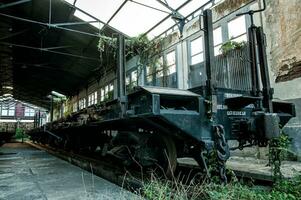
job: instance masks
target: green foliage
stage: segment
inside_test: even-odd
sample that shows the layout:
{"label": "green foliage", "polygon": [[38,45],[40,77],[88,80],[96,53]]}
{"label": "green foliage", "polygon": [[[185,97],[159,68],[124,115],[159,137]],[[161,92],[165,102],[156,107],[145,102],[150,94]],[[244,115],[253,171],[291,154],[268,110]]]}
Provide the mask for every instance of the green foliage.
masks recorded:
{"label": "green foliage", "polygon": [[271,167],[273,172],[273,176],[275,180],[276,181],[282,178],[281,168],[281,163],[284,159],[287,152],[288,147],[291,142],[291,140],[287,134],[283,133],[281,133],[279,137],[271,139],[269,142],[269,163]]}
{"label": "green foliage", "polygon": [[64,103],[64,109],[65,107],[64,112],[64,117],[70,116],[72,112],[72,106],[71,101],[68,97],[64,102],[63,105]]}
{"label": "green foliage", "polygon": [[108,91],[106,98],[105,96],[105,101],[109,100],[113,100],[114,91]]}
{"label": "green foliage", "polygon": [[225,55],[231,51],[235,49],[239,49],[243,48],[246,44],[246,42],[245,41],[241,42],[239,42],[228,40],[230,41],[225,42],[220,48],[221,51],[223,55]]}
{"label": "green foliage", "polygon": [[[158,62],[159,55],[162,50],[161,40],[151,41],[148,39],[146,35],[138,35],[140,36],[130,38],[125,40],[125,50],[126,58],[129,59],[135,56],[140,56],[137,62],[138,72],[138,77],[141,73],[143,66],[149,66],[156,67]],[[98,47],[100,54],[101,65],[105,68],[115,68],[117,61],[117,52],[118,46],[116,38],[107,37],[101,35],[99,40]]]}
{"label": "green foliage", "polygon": [[24,132],[22,128],[16,128],[15,138],[18,139],[24,138]]}
{"label": "green foliage", "polygon": [[289,196],[293,196],[297,198],[294,199],[301,199],[301,175],[298,176],[291,179],[283,180],[277,182],[274,186],[274,191],[279,191],[277,192],[288,194]]}
{"label": "green foliage", "polygon": [[157,179],[153,179],[149,182],[144,185],[143,192],[143,197],[150,200],[169,200],[173,199],[178,200],[195,200],[199,199],[206,200],[294,200],[301,199],[301,175],[291,180],[282,181],[278,183],[273,188],[265,187],[257,187],[253,185],[249,186],[239,182],[235,181],[227,185],[223,185],[212,183],[205,183],[193,185],[194,184],[185,185],[178,182],[164,181]]}
{"label": "green foliage", "polygon": [[[130,38],[125,40],[125,49],[126,57],[129,58],[139,55],[141,64],[147,64],[151,59],[151,58],[157,54],[159,54],[161,50],[161,46],[160,41],[150,41],[147,37],[146,35],[138,35],[140,36]],[[98,49],[100,52],[100,57],[103,61],[105,54],[106,56],[108,52],[109,53],[113,54],[114,60],[116,61],[117,50],[118,48],[117,39],[115,38],[108,37],[104,36],[100,36],[99,42],[98,45]]]}

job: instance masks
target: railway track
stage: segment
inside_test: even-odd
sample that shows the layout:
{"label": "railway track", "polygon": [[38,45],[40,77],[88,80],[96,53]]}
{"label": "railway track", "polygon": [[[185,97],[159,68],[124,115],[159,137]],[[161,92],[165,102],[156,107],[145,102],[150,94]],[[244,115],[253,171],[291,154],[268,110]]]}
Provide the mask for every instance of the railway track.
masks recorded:
{"label": "railway track", "polygon": [[84,155],[53,148],[53,147],[46,145],[34,143],[30,141],[25,142],[35,148],[45,151],[54,156],[62,159],[70,163],[90,172],[105,179],[118,185],[129,190],[135,190],[142,187],[142,182],[138,178],[138,174],[134,171],[130,171],[119,165],[115,162],[111,161],[108,159],[97,159],[97,154],[94,154],[91,156]]}
{"label": "railway track", "polygon": [[[110,181],[128,190],[132,191],[136,191],[140,189],[143,185],[143,180],[147,180],[149,177],[149,175],[138,172],[139,170],[128,169],[124,167],[118,162],[111,159],[100,157],[100,155],[96,153],[87,155],[83,154],[75,153],[59,149],[56,149],[52,147],[47,145],[39,144],[27,141],[28,144],[34,147],[47,152],[66,161],[90,172],[94,174]],[[186,159],[178,159],[178,166],[174,176],[181,180],[186,180],[183,182],[189,182],[194,176],[200,172],[200,168],[193,161]],[[250,172],[245,172],[237,170],[233,170],[238,179],[251,180],[257,185],[272,185],[272,177],[266,175],[258,174]]]}

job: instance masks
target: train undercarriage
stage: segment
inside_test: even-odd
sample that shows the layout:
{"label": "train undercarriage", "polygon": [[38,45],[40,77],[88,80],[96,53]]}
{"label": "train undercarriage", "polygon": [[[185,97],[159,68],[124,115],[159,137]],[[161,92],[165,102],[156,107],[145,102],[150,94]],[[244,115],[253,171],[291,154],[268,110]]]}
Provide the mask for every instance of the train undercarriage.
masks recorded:
{"label": "train undercarriage", "polygon": [[212,15],[210,10],[205,10],[203,18],[205,34],[206,70],[207,79],[205,85],[187,90],[147,86],[138,86],[131,94],[125,94],[124,71],[124,42],[121,35],[119,41],[118,91],[118,99],[87,108],[66,118],[53,122],[32,130],[28,133],[33,141],[73,151],[101,152],[101,156],[108,156],[119,161],[126,166],[137,166],[149,170],[162,172],[167,176],[172,176],[177,166],[177,158],[184,157],[191,157],[195,159],[203,170],[205,175],[210,176],[210,157],[214,152],[217,171],[222,181],[227,182],[225,163],[230,155],[228,140],[237,140],[239,144],[238,149],[253,145],[268,146],[268,140],[279,136],[280,132],[279,126],[284,126],[290,118],[295,117],[295,109],[293,104],[273,100],[268,74],[265,49],[263,40],[264,35],[260,27],[250,26],[249,33],[250,64],[252,81],[252,87],[250,91],[226,89],[217,87],[214,83],[211,72],[214,64]]}

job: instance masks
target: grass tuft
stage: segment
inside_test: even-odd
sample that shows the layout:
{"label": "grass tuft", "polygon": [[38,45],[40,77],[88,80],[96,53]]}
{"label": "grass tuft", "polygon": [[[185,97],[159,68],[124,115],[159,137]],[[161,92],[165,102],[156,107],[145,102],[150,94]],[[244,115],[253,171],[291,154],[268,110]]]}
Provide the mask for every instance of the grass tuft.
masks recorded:
{"label": "grass tuft", "polygon": [[184,184],[178,181],[174,180],[171,181],[163,180],[153,175],[149,178],[151,179],[144,183],[141,195],[146,199],[151,200],[200,200],[198,199],[207,200],[301,200],[301,176],[288,180],[283,180],[276,183],[273,187],[255,186],[251,184],[247,185],[236,180],[233,181],[227,185],[223,185],[214,183],[209,183],[205,181],[204,182],[195,184],[191,182],[190,184]]}

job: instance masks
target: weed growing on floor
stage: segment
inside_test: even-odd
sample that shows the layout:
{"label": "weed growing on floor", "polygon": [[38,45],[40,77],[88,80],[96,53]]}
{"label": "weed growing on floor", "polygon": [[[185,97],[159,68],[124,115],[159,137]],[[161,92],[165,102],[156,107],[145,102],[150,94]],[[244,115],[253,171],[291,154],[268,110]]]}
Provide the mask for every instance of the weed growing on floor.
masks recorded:
{"label": "weed growing on floor", "polygon": [[195,200],[199,199],[206,200],[297,200],[301,199],[301,176],[295,178],[290,180],[282,180],[278,182],[272,187],[261,187],[250,184],[247,185],[236,180],[235,179],[227,185],[223,185],[211,182],[204,181],[204,182],[196,184],[192,182],[188,184],[184,184],[179,181],[168,181],[152,176],[150,180],[144,183],[141,195],[146,199],[151,200]]}
{"label": "weed growing on floor", "polygon": [[282,132],[279,137],[271,139],[269,142],[269,151],[268,155],[269,159],[269,165],[271,166],[273,174],[273,177],[275,182],[280,181],[281,178],[282,180],[281,165],[281,164],[285,157],[288,151],[288,148],[291,142],[291,138],[286,134]]}

